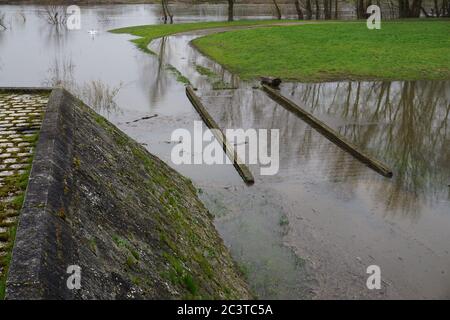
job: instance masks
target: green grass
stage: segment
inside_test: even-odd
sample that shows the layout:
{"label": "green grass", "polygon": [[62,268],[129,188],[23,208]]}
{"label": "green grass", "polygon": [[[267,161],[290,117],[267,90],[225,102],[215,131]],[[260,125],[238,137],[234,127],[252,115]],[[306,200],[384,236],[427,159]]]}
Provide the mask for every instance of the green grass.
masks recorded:
{"label": "green grass", "polygon": [[202,75],[207,77],[210,82],[212,83],[212,86],[213,90],[223,90],[232,89],[234,88],[230,84],[223,81],[220,76],[215,73],[214,72],[214,71],[208,68],[199,65],[195,65],[195,67],[198,73]]}
{"label": "green grass", "polygon": [[170,65],[166,65],[166,69],[171,72],[176,76],[177,81],[186,85],[189,85],[190,83],[189,79],[182,75],[182,73],[173,66],[169,64]]}
{"label": "green grass", "polygon": [[240,20],[242,21],[226,22],[222,21],[218,22],[211,22],[189,23],[166,25],[151,25],[135,26],[111,30],[110,32],[120,34],[130,34],[139,37],[139,38],[132,40],[141,50],[150,53],[154,53],[147,48],[152,40],[162,37],[172,35],[177,33],[200,30],[216,28],[228,27],[251,26],[257,26],[278,23],[293,23],[293,20]]}
{"label": "green grass", "polygon": [[201,51],[246,80],[263,76],[275,76],[290,80],[313,81],[353,79],[385,79],[389,80],[446,79],[450,78],[450,20],[431,21],[427,20],[401,20],[393,22],[382,22],[382,30],[367,30],[365,22],[328,23],[291,26],[281,26],[232,31],[205,36],[194,41],[194,45]]}
{"label": "green grass", "polygon": [[25,192],[28,184],[29,176],[31,169],[31,165],[24,168],[25,172],[22,174],[5,177],[4,184],[0,189],[0,200],[11,194],[16,194],[9,203],[0,201],[0,227],[7,227],[9,226],[7,234],[2,234],[2,236],[7,236],[5,240],[9,243],[6,251],[6,255],[0,258],[0,268],[4,268],[0,275],[0,300],[3,300],[5,297],[6,283],[8,271],[12,256],[12,250],[16,233],[16,225],[11,226],[3,223],[4,213],[8,210],[20,211],[22,207],[25,197]]}
{"label": "green grass", "polygon": [[204,67],[200,65],[195,65],[195,67],[198,73],[205,76],[209,78],[213,78],[217,76],[211,69]]}
{"label": "green grass", "polygon": [[[6,289],[6,284],[8,267],[10,264],[12,257],[12,248],[13,244],[11,242],[10,245],[10,249],[4,257],[0,258],[0,265],[4,267],[6,271],[2,274],[0,274],[0,300],[4,300],[5,299]],[[14,227],[10,228],[8,237],[11,239],[15,239],[16,233],[16,226],[12,226]]]}

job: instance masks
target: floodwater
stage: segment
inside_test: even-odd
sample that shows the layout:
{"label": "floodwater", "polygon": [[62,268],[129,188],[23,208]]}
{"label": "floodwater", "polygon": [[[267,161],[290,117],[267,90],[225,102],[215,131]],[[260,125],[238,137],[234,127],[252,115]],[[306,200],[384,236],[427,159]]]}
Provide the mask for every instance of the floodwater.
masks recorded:
{"label": "floodwater", "polygon": [[[129,42],[130,36],[109,34],[107,30],[122,26],[159,23],[158,7],[150,5],[100,6],[82,8],[82,31],[58,32],[35,14],[39,6],[0,6],[11,26],[8,30],[0,33],[0,86],[38,86],[63,84],[152,152],[183,174],[191,178],[199,190],[199,195],[216,218],[216,227],[257,294],[262,298],[385,298],[450,298],[450,154],[449,141],[450,81],[383,82],[287,83],[282,85],[281,92],[338,131],[362,149],[389,165],[395,174],[392,180],[382,177],[331,143],[297,117],[272,101],[253,83],[245,83],[199,53],[189,45],[190,41],[206,32],[168,37],[150,44],[158,56],[150,56],[139,51]],[[246,186],[231,165],[174,165],[169,158],[172,151],[171,132],[182,127],[193,132],[193,122],[200,119],[185,95],[183,85],[168,65],[175,67],[196,87],[210,113],[222,128],[280,129],[280,170],[275,176],[261,176],[257,165],[249,166],[257,181],[253,187]],[[199,6],[187,11],[182,8],[174,11],[178,21],[221,20],[226,12],[222,6]],[[368,290],[366,269],[371,264],[381,268],[382,290]],[[201,75],[197,69],[198,64],[216,72],[214,79]],[[262,17],[265,13],[243,8],[242,14]],[[86,30],[99,29],[97,36],[91,37]],[[215,84],[236,90],[214,90]]]}
{"label": "floodwater", "polygon": [[[258,168],[251,167],[257,183],[251,188],[235,185],[208,188],[215,190],[206,199],[215,212],[229,212],[219,214],[217,226],[239,261],[246,261],[250,270],[265,271],[252,273],[253,283],[264,297],[359,298],[419,298],[450,297],[450,254],[450,150],[449,145],[450,81],[374,82],[284,83],[280,92],[335,129],[363,150],[389,165],[395,174],[392,180],[382,177],[331,143],[296,116],[270,100],[261,90],[254,88],[257,83],[244,83],[217,64],[196,52],[189,44],[199,33],[174,36],[155,41],[149,48],[161,54],[161,60],[174,66],[191,80],[209,111],[221,128],[256,128],[280,130],[280,171],[274,176],[260,176]],[[379,265],[382,271],[383,290],[368,291],[366,285],[368,265]],[[217,78],[207,82],[196,70],[197,64],[216,72]],[[234,90],[214,90],[212,83],[218,81]],[[294,257],[278,245],[297,253]]]}

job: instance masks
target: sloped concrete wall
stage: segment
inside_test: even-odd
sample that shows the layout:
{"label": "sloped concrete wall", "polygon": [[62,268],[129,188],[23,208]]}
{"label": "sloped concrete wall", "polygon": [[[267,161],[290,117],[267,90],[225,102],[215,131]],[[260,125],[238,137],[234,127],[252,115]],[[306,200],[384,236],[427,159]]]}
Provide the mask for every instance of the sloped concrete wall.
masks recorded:
{"label": "sloped concrete wall", "polygon": [[[212,223],[211,216],[199,200],[190,181],[180,175],[63,89],[55,89],[51,94],[41,129],[24,204],[20,217],[7,284],[6,299],[167,299],[190,298],[250,298],[249,291]],[[67,268],[72,265],[81,266],[81,288],[70,290],[67,285]]]}

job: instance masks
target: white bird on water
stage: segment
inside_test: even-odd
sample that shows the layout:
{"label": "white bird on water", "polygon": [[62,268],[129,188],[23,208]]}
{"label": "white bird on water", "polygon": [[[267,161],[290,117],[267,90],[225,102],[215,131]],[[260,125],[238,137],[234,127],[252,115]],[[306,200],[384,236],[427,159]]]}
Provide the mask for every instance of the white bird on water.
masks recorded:
{"label": "white bird on water", "polygon": [[88,31],[88,32],[91,36],[93,39],[96,34],[97,36],[98,31],[96,30],[92,30],[94,29]]}

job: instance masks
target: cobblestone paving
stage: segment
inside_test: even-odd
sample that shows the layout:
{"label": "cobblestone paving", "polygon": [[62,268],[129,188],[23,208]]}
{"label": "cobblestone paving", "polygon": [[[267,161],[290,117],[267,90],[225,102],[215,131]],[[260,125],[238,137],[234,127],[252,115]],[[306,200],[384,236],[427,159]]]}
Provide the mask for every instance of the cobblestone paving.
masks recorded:
{"label": "cobblestone paving", "polygon": [[8,92],[4,93],[0,92],[0,299],[3,295],[7,269],[13,244],[18,215],[21,208],[28,179],[35,143],[36,143],[42,120],[44,110],[48,100],[48,95],[44,94],[28,94]]}

